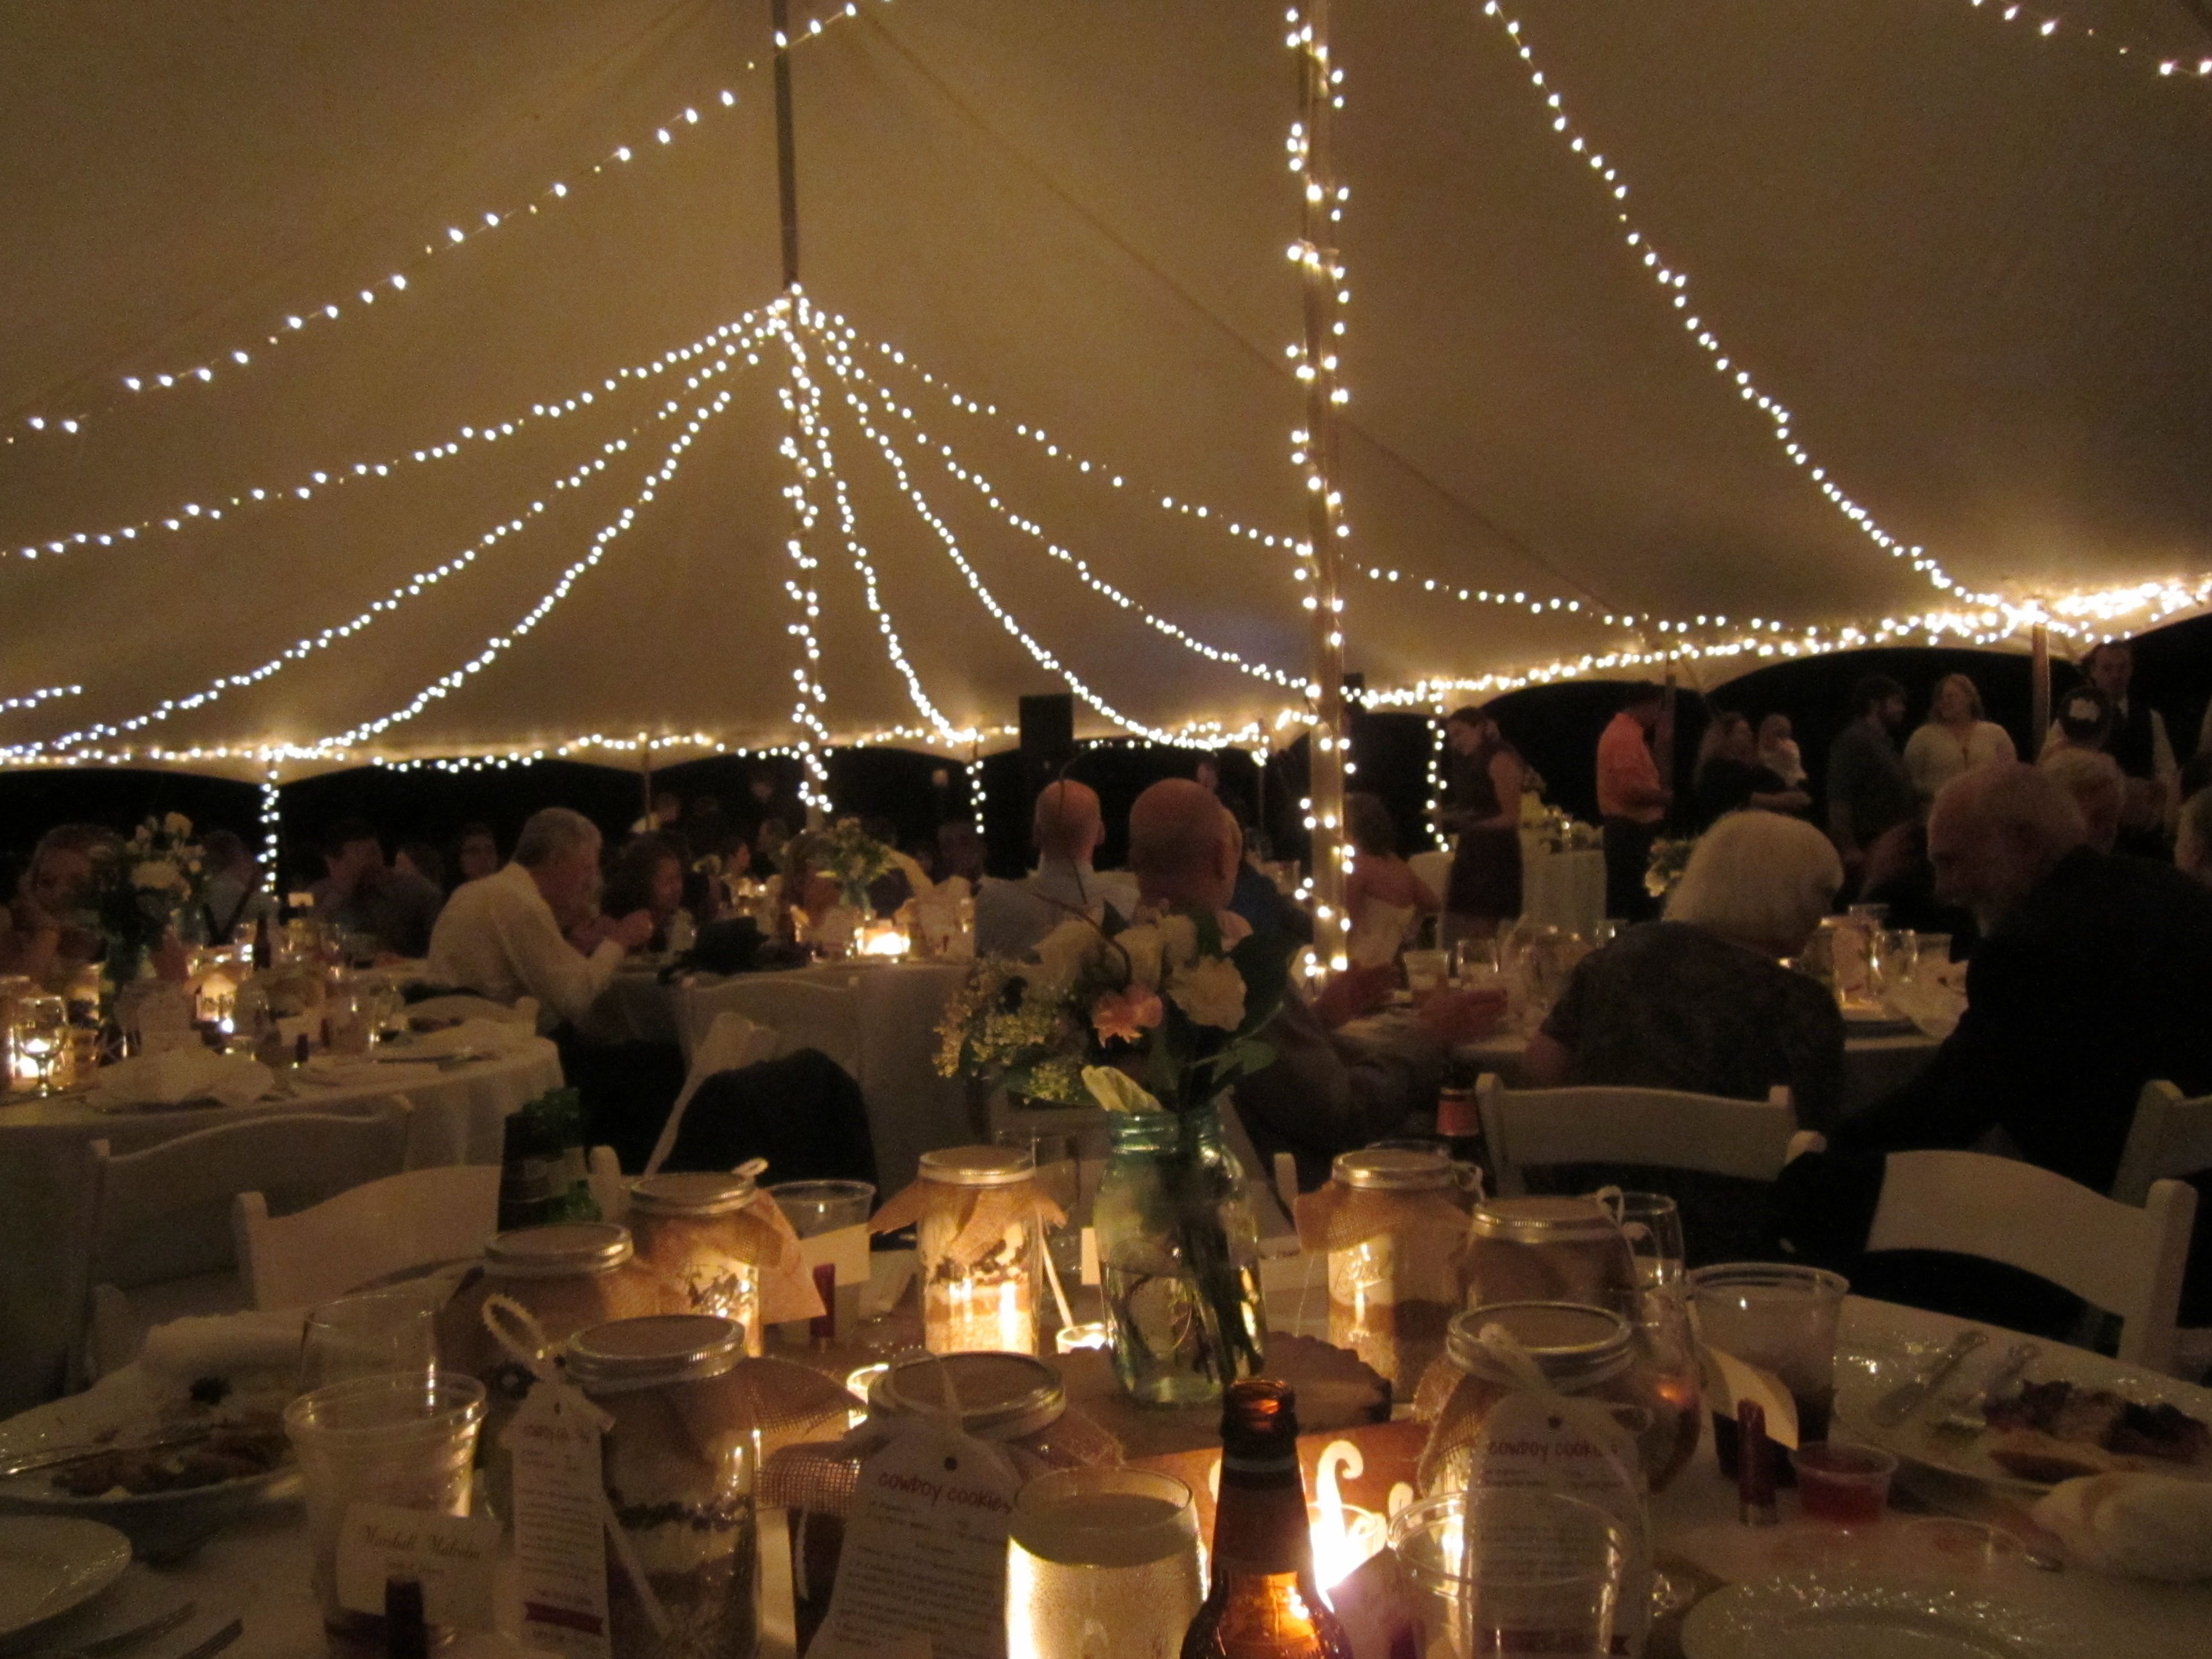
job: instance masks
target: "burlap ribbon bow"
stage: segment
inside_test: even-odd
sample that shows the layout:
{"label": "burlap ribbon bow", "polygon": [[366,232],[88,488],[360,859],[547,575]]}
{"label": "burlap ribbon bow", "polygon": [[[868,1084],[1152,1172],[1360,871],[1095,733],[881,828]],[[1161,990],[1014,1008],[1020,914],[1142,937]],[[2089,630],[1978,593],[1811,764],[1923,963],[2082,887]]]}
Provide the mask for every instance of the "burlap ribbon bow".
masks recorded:
{"label": "burlap ribbon bow", "polygon": [[925,1219],[949,1224],[952,1231],[945,1258],[961,1270],[972,1269],[1004,1238],[1008,1230],[1033,1218],[1048,1229],[1066,1224],[1066,1215],[1035,1178],[994,1187],[970,1187],[921,1178],[885,1200],[868,1223],[872,1234],[893,1232]]}

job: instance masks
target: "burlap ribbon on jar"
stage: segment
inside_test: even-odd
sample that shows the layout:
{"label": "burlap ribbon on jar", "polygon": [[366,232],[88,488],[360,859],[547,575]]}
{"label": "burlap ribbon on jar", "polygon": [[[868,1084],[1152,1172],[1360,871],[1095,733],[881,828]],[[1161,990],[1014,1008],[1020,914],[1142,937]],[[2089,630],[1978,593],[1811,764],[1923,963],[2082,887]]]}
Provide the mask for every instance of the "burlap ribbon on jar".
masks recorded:
{"label": "burlap ribbon on jar", "polygon": [[1298,1194],[1294,1202],[1294,1218],[1301,1249],[1316,1254],[1349,1249],[1379,1236],[1431,1229],[1449,1232],[1455,1241],[1468,1227],[1473,1196],[1455,1185],[1410,1191],[1352,1188],[1334,1179],[1314,1192]]}
{"label": "burlap ribbon on jar", "polygon": [[872,1234],[890,1233],[926,1219],[948,1224],[952,1232],[944,1258],[963,1271],[975,1268],[1004,1238],[1010,1229],[1033,1218],[1049,1229],[1066,1224],[1066,1215],[1036,1179],[990,1187],[971,1187],[921,1178],[884,1201],[868,1223]]}

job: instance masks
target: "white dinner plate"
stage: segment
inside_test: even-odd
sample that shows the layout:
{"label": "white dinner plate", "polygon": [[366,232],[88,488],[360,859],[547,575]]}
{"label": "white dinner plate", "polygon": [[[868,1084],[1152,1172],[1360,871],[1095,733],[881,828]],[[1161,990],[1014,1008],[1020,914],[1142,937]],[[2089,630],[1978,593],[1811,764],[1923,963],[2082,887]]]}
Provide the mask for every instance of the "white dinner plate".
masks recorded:
{"label": "white dinner plate", "polygon": [[1807,1575],[1730,1586],[1700,1602],[1686,1619],[1680,1635],[1685,1659],[2088,1659],[2094,1632],[2049,1613],[2025,1608],[2008,1598],[1921,1580]]}
{"label": "white dinner plate", "polygon": [[113,1583],[130,1565],[132,1553],[129,1540],[116,1528],[85,1520],[53,1516],[0,1516],[0,1640],[9,1639],[84,1604]]}
{"label": "white dinner plate", "polygon": [[[2049,1491],[2050,1483],[2025,1480],[1990,1461],[1980,1439],[1932,1429],[1942,1401],[1975,1386],[1999,1364],[2013,1340],[2008,1333],[1989,1327],[1990,1338],[1937,1392],[1936,1401],[1895,1427],[1878,1426],[1869,1415],[1875,1402],[1917,1374],[1960,1327],[1955,1322],[1874,1303],[1858,1304],[1838,1342],[1833,1437],[1877,1445],[1924,1468],[2030,1496]],[[2027,1370],[2029,1381],[2068,1380],[2084,1386],[2107,1389],[2142,1404],[2166,1403],[2212,1425],[2212,1390],[2136,1368],[2064,1344],[2044,1342],[2041,1355]],[[2168,1472],[2185,1476],[2206,1473],[2177,1468]]]}

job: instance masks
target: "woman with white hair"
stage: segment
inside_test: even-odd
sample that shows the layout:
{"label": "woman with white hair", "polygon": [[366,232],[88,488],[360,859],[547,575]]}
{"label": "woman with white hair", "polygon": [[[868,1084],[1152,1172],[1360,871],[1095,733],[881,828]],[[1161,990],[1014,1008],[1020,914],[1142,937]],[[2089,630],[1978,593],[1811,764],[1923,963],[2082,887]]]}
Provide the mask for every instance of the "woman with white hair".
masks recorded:
{"label": "woman with white hair", "polygon": [[1801,951],[1843,884],[1842,863],[1827,837],[1802,820],[1756,810],[1723,817],[1698,841],[1662,921],[1631,928],[1580,963],[1565,993],[1528,1046],[1523,1066],[1529,1082],[1540,1087],[1569,1084],[1660,1087],[1747,1099],[1764,1099],[1776,1085],[1789,1087],[1802,1125],[1825,1128],[1840,1109],[1844,1030],[1839,1011],[1824,988],[1779,963]]}

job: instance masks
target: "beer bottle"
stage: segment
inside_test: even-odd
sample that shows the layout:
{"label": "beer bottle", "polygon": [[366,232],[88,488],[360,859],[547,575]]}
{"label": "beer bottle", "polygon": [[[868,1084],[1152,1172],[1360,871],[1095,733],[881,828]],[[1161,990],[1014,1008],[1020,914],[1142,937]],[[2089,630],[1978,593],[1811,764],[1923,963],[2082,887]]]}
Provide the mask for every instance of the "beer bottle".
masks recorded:
{"label": "beer bottle", "polygon": [[1222,1434],[1224,1448],[1208,1595],[1184,1637],[1181,1659],[1351,1659],[1352,1646],[1340,1622],[1321,1598],[1313,1572],[1305,1496],[1297,1456],[1295,1396],[1289,1385],[1264,1379],[1232,1382],[1224,1397]]}

